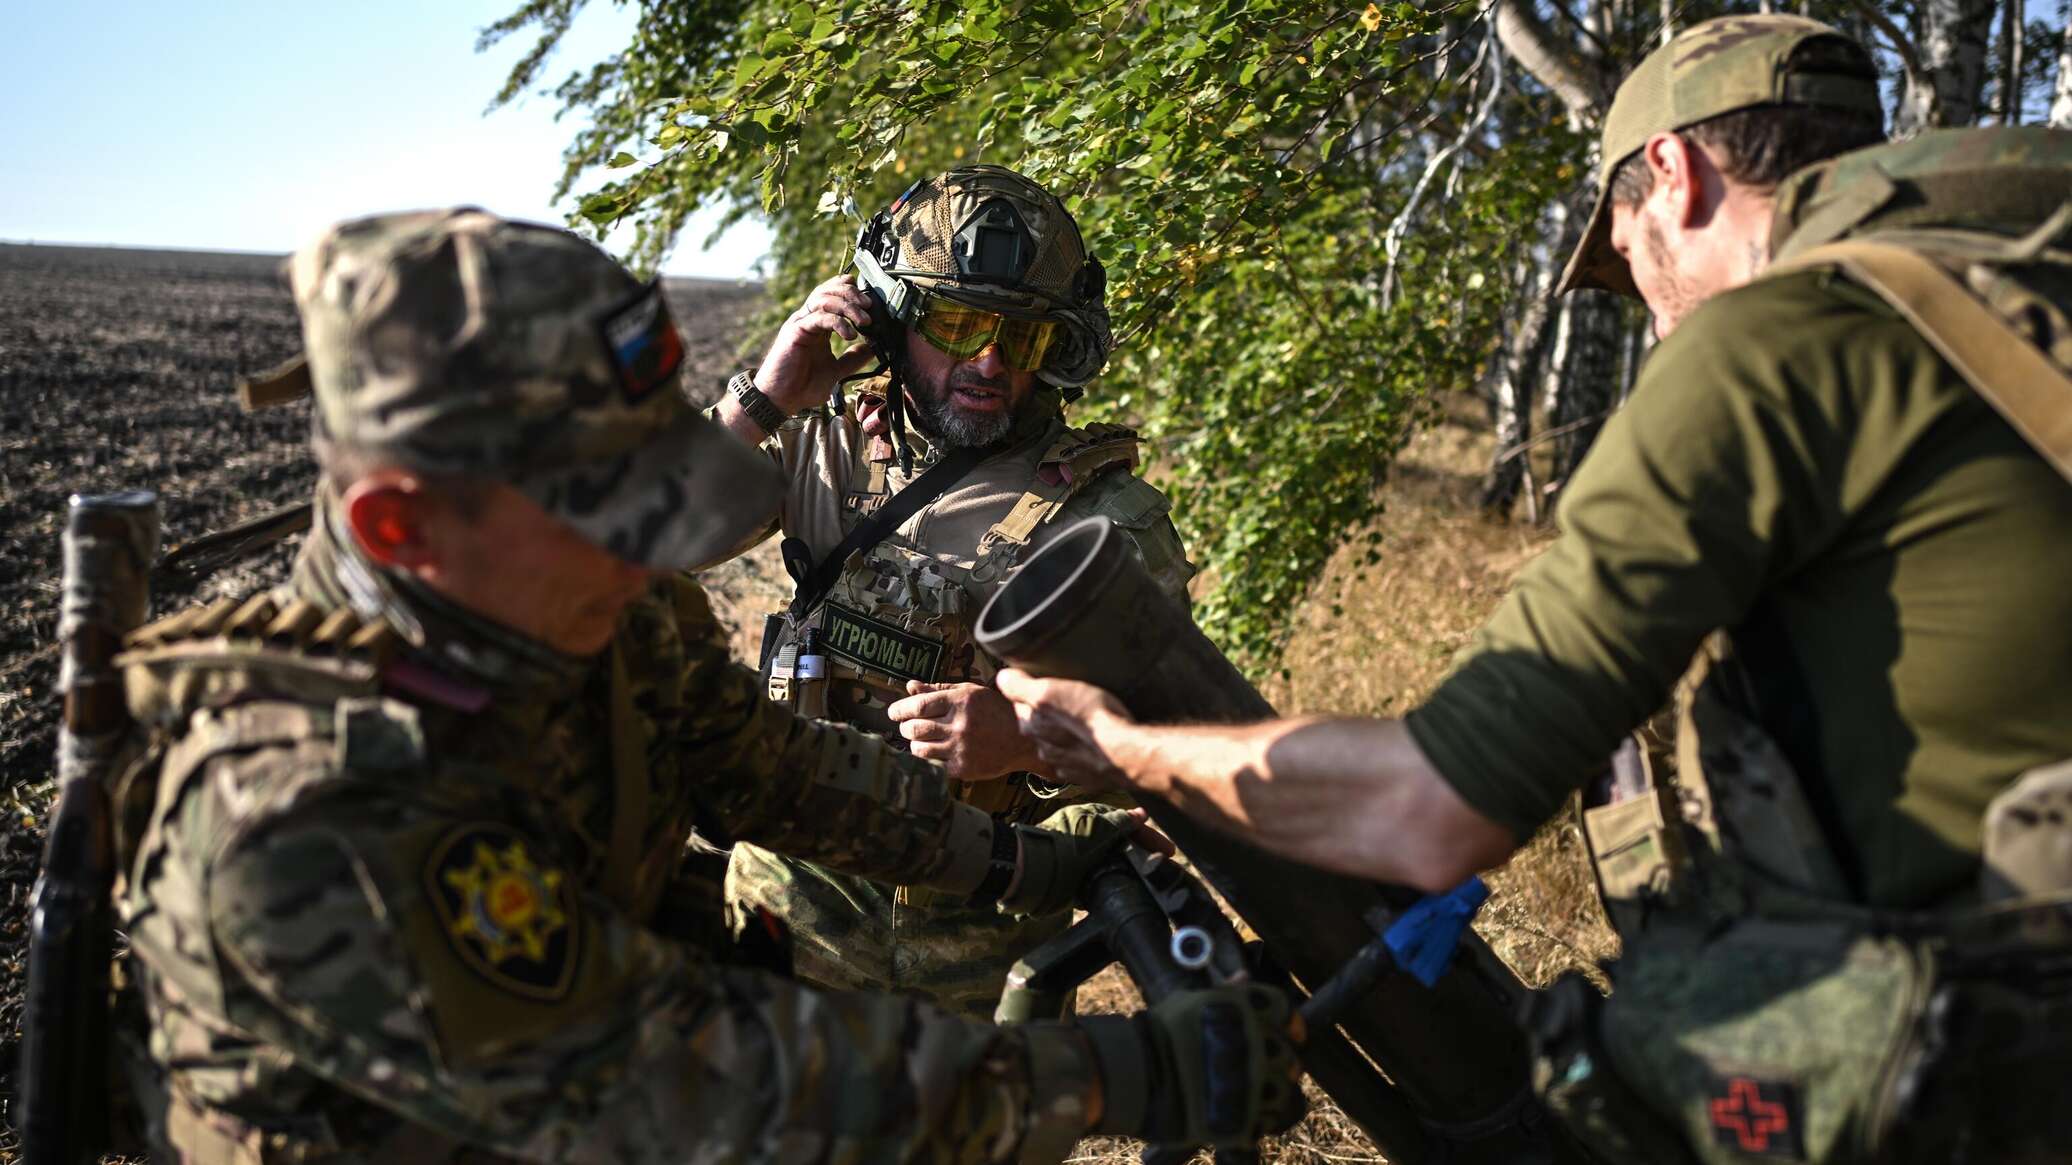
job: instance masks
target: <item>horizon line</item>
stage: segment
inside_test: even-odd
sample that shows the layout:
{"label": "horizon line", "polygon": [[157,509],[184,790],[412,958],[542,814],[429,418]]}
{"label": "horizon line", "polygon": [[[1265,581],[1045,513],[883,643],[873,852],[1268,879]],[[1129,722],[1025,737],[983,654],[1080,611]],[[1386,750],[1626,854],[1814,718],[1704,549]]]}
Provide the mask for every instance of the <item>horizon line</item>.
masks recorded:
{"label": "horizon line", "polygon": [[[30,239],[0,237],[0,246],[41,247],[56,249],[90,249],[202,255],[223,255],[258,258],[287,258],[294,252],[288,251],[183,245],[170,245]],[[663,273],[662,279],[733,284],[766,284],[766,279],[748,275],[736,276]]]}

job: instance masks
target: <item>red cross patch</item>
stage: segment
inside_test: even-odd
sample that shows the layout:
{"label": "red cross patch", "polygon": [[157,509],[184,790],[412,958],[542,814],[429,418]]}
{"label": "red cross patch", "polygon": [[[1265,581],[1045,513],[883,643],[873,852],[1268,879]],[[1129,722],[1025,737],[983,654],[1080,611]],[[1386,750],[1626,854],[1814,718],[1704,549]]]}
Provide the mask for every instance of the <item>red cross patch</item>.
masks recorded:
{"label": "red cross patch", "polygon": [[1716,1079],[1707,1099],[1707,1116],[1716,1145],[1750,1155],[1790,1160],[1806,1159],[1800,1128],[1801,1105],[1796,1087],[1785,1081],[1759,1079],[1748,1075],[1732,1075]]}

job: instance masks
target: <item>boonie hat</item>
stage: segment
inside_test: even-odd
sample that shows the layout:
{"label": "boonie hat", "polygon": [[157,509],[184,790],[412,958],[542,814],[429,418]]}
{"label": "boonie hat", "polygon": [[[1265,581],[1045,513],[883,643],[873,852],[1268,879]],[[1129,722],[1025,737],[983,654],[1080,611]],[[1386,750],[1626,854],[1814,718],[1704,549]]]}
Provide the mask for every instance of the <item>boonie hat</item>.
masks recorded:
{"label": "boonie hat", "polygon": [[[1583,237],[1565,269],[1557,292],[1597,287],[1638,298],[1629,267],[1611,244],[1610,186],[1616,167],[1658,133],[1674,131],[1721,115],[1754,106],[1789,105],[1882,113],[1874,65],[1856,42],[1830,26],[1798,16],[1753,14],[1722,17],[1692,26],[1646,56],[1620,86],[1603,122],[1597,200]],[[1823,39],[1840,42],[1862,58],[1861,71],[1836,72],[1831,64],[1817,72],[1794,66],[1793,57],[1806,42]]]}
{"label": "boonie hat", "polygon": [[290,259],[289,274],[303,328],[307,380],[314,392],[319,435],[424,471],[506,481],[604,549],[630,562],[662,570],[704,565],[738,548],[772,520],[783,495],[784,479],[768,459],[700,416],[679,388],[684,348],[658,282],[643,283],[594,245],[559,227],[505,220],[477,208],[379,215],[340,223]]}

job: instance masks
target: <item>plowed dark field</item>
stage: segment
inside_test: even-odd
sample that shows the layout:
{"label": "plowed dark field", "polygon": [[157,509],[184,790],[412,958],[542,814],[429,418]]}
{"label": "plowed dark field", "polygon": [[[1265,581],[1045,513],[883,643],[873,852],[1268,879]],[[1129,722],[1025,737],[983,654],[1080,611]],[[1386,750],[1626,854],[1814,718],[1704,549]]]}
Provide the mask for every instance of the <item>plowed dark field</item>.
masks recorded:
{"label": "plowed dark field", "polygon": [[[310,417],[306,402],[246,416],[234,398],[237,379],[294,355],[301,343],[292,301],[277,275],[280,256],[0,245],[0,812],[0,1033],[0,1075],[12,1074],[26,905],[38,854],[56,717],[54,632],[59,568],[59,533],[69,493],[153,488],[162,499],[167,546],[306,497],[315,475],[304,444]],[[670,279],[667,290],[687,340],[691,384],[726,376],[763,300],[759,285]],[[156,611],[285,571],[293,540],[257,559],[182,588],[163,589],[153,598]]]}

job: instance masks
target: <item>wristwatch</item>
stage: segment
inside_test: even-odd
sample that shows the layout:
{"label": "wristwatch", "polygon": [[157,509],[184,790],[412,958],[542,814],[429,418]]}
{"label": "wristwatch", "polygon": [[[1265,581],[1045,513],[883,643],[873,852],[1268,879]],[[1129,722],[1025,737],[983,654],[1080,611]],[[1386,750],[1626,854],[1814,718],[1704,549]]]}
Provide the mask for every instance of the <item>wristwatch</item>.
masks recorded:
{"label": "wristwatch", "polygon": [[756,387],[752,372],[745,370],[734,375],[727,384],[727,390],[735,398],[749,418],[765,431],[774,432],[790,418],[769,397]]}
{"label": "wristwatch", "polygon": [[993,825],[988,870],[967,901],[967,906],[978,907],[995,905],[1010,888],[1019,865],[1020,847],[1019,831],[1009,823],[995,819]]}

